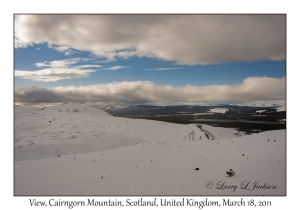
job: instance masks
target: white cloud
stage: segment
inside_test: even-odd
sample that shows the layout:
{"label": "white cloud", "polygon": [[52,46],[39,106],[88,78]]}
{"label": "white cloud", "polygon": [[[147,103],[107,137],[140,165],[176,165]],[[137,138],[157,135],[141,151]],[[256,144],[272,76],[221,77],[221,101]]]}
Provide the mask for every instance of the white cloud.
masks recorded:
{"label": "white cloud", "polygon": [[231,86],[227,85],[194,86],[188,85],[180,87],[174,87],[167,85],[157,85],[149,81],[123,82],[74,87],[76,86],[70,86],[51,88],[35,87],[35,86],[20,88],[15,88],[15,103],[46,103],[69,102],[87,103],[110,104],[126,104],[149,103],[163,103],[167,104],[186,103],[227,103],[225,102],[246,103],[256,101],[263,101],[286,100],[286,77],[280,79],[263,77],[249,77],[240,84]]}
{"label": "white cloud", "polygon": [[38,67],[50,66],[51,65],[47,64],[46,60],[45,62],[41,62],[35,63],[35,66]]}
{"label": "white cloud", "polygon": [[49,69],[45,69],[36,71],[25,71],[15,70],[15,75],[16,77],[20,77],[24,79],[28,79],[34,81],[51,82],[55,82],[59,80],[65,79],[80,78],[88,77],[90,72],[91,73],[96,71],[94,70],[88,70],[70,69],[58,69],[53,68]]}
{"label": "white cloud", "polygon": [[81,58],[70,58],[72,59],[56,60],[48,62],[47,61],[41,62],[39,62],[35,64],[38,67],[43,67],[45,66],[55,68],[66,68],[70,65],[78,63],[78,62],[84,60]]}
{"label": "white cloud", "polygon": [[63,52],[67,51],[71,49],[87,51],[91,52],[101,57],[106,57],[108,61],[114,61],[117,57],[128,58],[133,56],[158,58],[163,60],[174,61],[180,64],[186,64],[190,65],[199,64],[208,64],[230,62],[267,60],[284,60],[286,56],[286,15],[15,15],[15,47],[24,47],[34,44],[40,44],[46,42],[51,44]]}
{"label": "white cloud", "polygon": [[56,50],[62,52],[66,51],[70,49],[70,47],[65,45],[60,45],[62,46],[51,46]]}
{"label": "white cloud", "polygon": [[177,68],[155,68],[145,69],[148,70],[161,71],[169,70],[180,69],[179,67]]}
{"label": "white cloud", "polygon": [[75,67],[77,68],[81,68],[79,69],[88,68],[100,68],[103,66],[99,65],[79,65],[77,66]]}
{"label": "white cloud", "polygon": [[102,69],[105,70],[117,70],[127,68],[131,68],[128,66],[113,66],[111,67]]}
{"label": "white cloud", "polygon": [[67,56],[67,55],[71,55],[71,54],[75,53],[75,51],[71,49],[71,47],[64,45],[56,46],[58,45],[49,44],[48,46],[49,48],[53,48],[53,49],[63,53]]}
{"label": "white cloud", "polygon": [[24,79],[28,79],[34,81],[51,82],[55,82],[59,80],[77,78],[83,78],[88,77],[90,73],[97,71],[93,69],[86,69],[89,68],[99,68],[102,66],[98,65],[84,65],[70,66],[79,62],[80,61],[87,61],[91,59],[85,58],[72,58],[70,59],[60,60],[56,60],[48,62],[47,61],[41,62],[34,64],[38,67],[50,67],[40,70],[31,71],[21,70],[15,70],[15,75],[16,77],[20,77]]}

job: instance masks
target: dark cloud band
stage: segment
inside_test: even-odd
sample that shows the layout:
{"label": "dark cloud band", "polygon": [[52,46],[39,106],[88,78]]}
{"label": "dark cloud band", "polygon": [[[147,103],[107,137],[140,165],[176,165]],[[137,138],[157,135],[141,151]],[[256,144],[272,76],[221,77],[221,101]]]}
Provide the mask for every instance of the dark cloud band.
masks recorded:
{"label": "dark cloud band", "polygon": [[85,103],[112,104],[122,104],[153,103],[203,103],[228,102],[232,101],[243,102],[259,100],[286,100],[286,80],[284,76],[282,79],[262,77],[250,77],[244,80],[242,84],[232,86],[228,85],[195,86],[187,85],[183,87],[175,87],[167,85],[161,86],[149,81],[126,82],[102,84],[76,87],[71,86],[51,88],[35,87],[35,86],[19,88],[15,88],[15,102],[27,104],[48,103],[70,102]]}
{"label": "dark cloud band", "polygon": [[210,64],[228,62],[253,61],[264,60],[284,60],[286,56],[286,15],[21,15],[15,17],[15,47],[25,47],[32,44],[37,44],[46,42],[57,47],[53,48],[67,53],[72,49],[92,52],[97,55],[106,57],[108,61],[112,61],[119,57],[126,58],[133,56],[158,58],[169,61],[175,61],[180,64],[194,65],[197,64]]}

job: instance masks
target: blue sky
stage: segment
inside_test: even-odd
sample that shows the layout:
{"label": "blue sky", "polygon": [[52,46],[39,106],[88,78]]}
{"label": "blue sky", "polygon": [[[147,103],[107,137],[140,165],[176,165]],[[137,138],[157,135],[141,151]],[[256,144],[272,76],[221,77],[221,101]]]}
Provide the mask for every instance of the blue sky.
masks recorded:
{"label": "blue sky", "polygon": [[[73,15],[69,16],[50,15],[22,16],[15,16],[15,43],[14,58],[15,80],[15,101],[21,103],[49,103],[70,101],[84,103],[115,104],[163,103],[192,103],[196,104],[209,103],[246,103],[258,101],[266,103],[285,102],[285,81],[286,71],[285,48],[285,15],[268,16],[250,15],[235,16],[201,15],[175,15],[171,16],[145,15],[138,17],[134,15]],[[47,94],[47,99],[41,98]],[[83,97],[87,100],[78,100]],[[78,24],[79,19],[83,24]],[[258,88],[265,89],[261,92]],[[215,93],[215,97],[210,96]]]}
{"label": "blue sky", "polygon": [[[36,67],[35,64],[40,62],[58,60],[63,60],[73,58],[90,58],[95,59],[90,61],[76,63],[79,65],[98,64],[103,67],[96,68],[97,72],[93,73],[87,78],[81,78],[61,80],[54,82],[39,82],[15,77],[15,87],[20,87],[29,85],[33,85],[47,87],[51,87],[69,85],[87,85],[101,83],[106,83],[128,81],[138,81],[142,80],[151,81],[157,84],[162,85],[183,86],[187,84],[200,86],[217,84],[224,85],[222,84],[234,85],[242,83],[245,78],[254,76],[263,77],[268,77],[281,78],[286,76],[286,61],[266,61],[244,62],[237,62],[206,65],[178,65],[174,62],[166,61],[150,58],[140,58],[136,56],[126,59],[120,59],[106,63],[98,63],[106,60],[93,56],[90,52],[78,51],[70,56],[63,53],[47,47],[47,44],[39,44],[24,48],[19,48],[15,49],[15,70],[25,70],[34,71],[44,69],[41,67]],[[124,66],[129,67],[118,70],[112,71],[102,69],[111,67],[114,66]],[[175,68],[168,70],[148,70],[151,69],[158,69],[160,68]]]}

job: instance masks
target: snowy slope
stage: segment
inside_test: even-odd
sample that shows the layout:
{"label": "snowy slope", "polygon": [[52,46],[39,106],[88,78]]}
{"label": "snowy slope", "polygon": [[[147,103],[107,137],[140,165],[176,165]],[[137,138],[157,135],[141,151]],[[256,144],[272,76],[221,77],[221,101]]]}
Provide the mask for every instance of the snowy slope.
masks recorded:
{"label": "snowy slope", "polygon": [[[42,109],[38,109],[31,107],[15,107],[15,160],[38,159],[70,154],[105,150],[120,147],[132,145],[144,142],[160,142],[163,140],[179,140],[191,138],[192,139],[206,139],[205,133],[200,131],[195,125],[182,125],[163,122],[137,119],[118,118],[112,116],[101,110],[91,107],[74,104],[63,104]],[[234,137],[235,130],[223,129],[222,134],[227,137]],[[214,134],[216,129],[210,126],[206,126],[205,129],[212,130]],[[216,134],[216,138],[224,138],[223,136]],[[188,134],[195,132],[193,137]]]}
{"label": "snowy slope", "polygon": [[[41,110],[31,107],[15,107],[15,195],[22,195],[258,195],[285,195],[285,130],[271,131],[237,138],[238,134],[235,130],[202,125],[200,129],[196,124],[182,125],[155,121],[120,118],[114,117],[101,110],[87,106],[75,104],[65,104],[45,108]],[[246,189],[226,190],[215,189],[219,181],[224,181],[228,184],[240,186],[244,180],[250,181],[249,187],[255,180],[272,185],[276,185],[276,189],[244,190]],[[226,177],[225,171],[231,168],[237,173],[235,177]],[[209,181],[215,182],[214,189],[207,189],[205,184]],[[196,171],[197,166],[200,170]]]}

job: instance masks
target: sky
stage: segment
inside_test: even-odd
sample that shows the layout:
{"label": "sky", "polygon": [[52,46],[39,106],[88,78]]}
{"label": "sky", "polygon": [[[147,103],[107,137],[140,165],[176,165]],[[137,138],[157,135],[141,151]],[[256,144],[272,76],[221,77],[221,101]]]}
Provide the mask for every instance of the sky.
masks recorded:
{"label": "sky", "polygon": [[217,104],[262,105],[271,106],[284,104],[286,97],[286,15],[281,15],[14,15],[14,47],[15,104],[40,104],[70,102],[105,105],[166,104]]}

